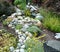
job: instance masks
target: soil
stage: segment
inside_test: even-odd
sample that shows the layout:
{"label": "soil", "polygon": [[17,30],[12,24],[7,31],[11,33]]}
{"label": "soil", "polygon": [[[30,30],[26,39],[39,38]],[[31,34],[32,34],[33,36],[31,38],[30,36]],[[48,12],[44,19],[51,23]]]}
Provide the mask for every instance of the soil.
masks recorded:
{"label": "soil", "polygon": [[44,40],[46,41],[51,40],[55,40],[60,41],[60,39],[57,39],[53,36],[55,36],[55,33],[50,31],[51,30],[49,30],[45,28],[41,28],[43,32],[40,34],[45,34],[47,35],[40,40]]}
{"label": "soil", "polygon": [[12,29],[6,26],[2,26],[4,25],[1,23],[0,24],[0,30],[3,29],[4,29],[13,34],[14,35],[16,35],[15,31]]}

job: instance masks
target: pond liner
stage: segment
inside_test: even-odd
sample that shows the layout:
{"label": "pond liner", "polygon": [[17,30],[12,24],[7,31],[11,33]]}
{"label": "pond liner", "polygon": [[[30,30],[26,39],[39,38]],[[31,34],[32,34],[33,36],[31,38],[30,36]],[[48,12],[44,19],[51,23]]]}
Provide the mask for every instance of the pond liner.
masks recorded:
{"label": "pond liner", "polygon": [[44,50],[44,52],[60,52],[60,51],[57,50],[49,46],[45,43],[43,44]]}

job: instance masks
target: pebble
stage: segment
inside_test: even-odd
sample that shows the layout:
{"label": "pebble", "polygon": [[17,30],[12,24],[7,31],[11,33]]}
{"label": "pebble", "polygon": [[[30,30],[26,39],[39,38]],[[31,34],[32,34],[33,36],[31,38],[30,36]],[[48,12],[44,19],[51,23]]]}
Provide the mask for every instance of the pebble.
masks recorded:
{"label": "pebble", "polygon": [[20,52],[20,49],[17,49],[12,52]]}
{"label": "pebble", "polygon": [[23,36],[24,37],[26,38],[26,35],[24,33]]}
{"label": "pebble", "polygon": [[18,31],[18,35],[21,35],[23,33],[19,32]]}
{"label": "pebble", "polygon": [[39,20],[43,19],[43,16],[38,15],[37,17],[36,15],[36,19],[40,19]]}
{"label": "pebble", "polygon": [[16,33],[20,32],[18,31],[20,30],[15,30]]}
{"label": "pebble", "polygon": [[27,35],[30,33],[27,31],[24,33]]}
{"label": "pebble", "polygon": [[18,16],[23,14],[20,12],[17,13]]}
{"label": "pebble", "polygon": [[26,40],[30,39],[29,35],[26,39]]}
{"label": "pebble", "polygon": [[26,23],[23,27],[24,28],[28,28],[29,27]]}
{"label": "pebble", "polygon": [[42,24],[39,20],[35,25],[39,26],[39,28]]}
{"label": "pebble", "polygon": [[19,42],[17,45],[17,48],[20,48],[21,46],[21,44]]}
{"label": "pebble", "polygon": [[22,42],[24,41],[21,39],[19,39],[20,44]]}
{"label": "pebble", "polygon": [[14,46],[10,47],[10,51],[13,52],[14,51],[14,47],[12,47]]}
{"label": "pebble", "polygon": [[13,29],[16,27],[13,27],[15,26],[11,27]]}
{"label": "pebble", "polygon": [[24,42],[25,38],[23,35],[21,38]]}
{"label": "pebble", "polygon": [[25,47],[25,45],[22,45],[21,48],[24,49]]}
{"label": "pebble", "polygon": [[12,24],[9,24],[8,27],[12,27]]}
{"label": "pebble", "polygon": [[17,18],[22,20],[24,18],[21,16],[17,16],[19,17]]}
{"label": "pebble", "polygon": [[27,29],[26,28],[22,28],[21,31],[26,32]]}
{"label": "pebble", "polygon": [[27,35],[30,37],[32,37],[32,34],[30,33]]}
{"label": "pebble", "polygon": [[24,49],[20,49],[20,52],[25,52]]}
{"label": "pebble", "polygon": [[56,33],[56,34],[55,38],[58,39],[60,39],[60,33]]}

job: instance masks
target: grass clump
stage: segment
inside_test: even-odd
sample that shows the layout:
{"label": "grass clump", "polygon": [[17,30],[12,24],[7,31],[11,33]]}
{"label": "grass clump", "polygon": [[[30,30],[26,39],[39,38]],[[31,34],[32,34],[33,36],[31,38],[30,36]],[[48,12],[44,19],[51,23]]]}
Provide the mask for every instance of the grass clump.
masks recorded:
{"label": "grass clump", "polygon": [[58,15],[53,13],[49,11],[47,11],[44,9],[40,9],[40,12],[44,17],[43,23],[44,27],[54,32],[60,32],[60,20],[59,22],[60,19]]}

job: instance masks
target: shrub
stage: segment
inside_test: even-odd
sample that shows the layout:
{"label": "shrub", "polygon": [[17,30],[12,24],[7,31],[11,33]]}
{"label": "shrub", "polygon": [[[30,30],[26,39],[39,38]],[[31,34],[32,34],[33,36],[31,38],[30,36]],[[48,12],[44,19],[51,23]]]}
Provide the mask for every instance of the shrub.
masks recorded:
{"label": "shrub", "polygon": [[58,15],[54,14],[51,12],[50,11],[46,12],[47,11],[43,9],[39,11],[41,12],[40,13],[45,17],[43,21],[43,23],[44,27],[54,32],[60,32],[60,20],[59,22],[60,19]]}
{"label": "shrub", "polygon": [[30,27],[26,30],[32,33],[37,33],[42,31],[36,26],[32,26]]}
{"label": "shrub", "polygon": [[15,28],[20,30],[22,27],[22,25],[21,24],[17,24]]}
{"label": "shrub", "polygon": [[26,0],[15,0],[14,3],[17,7],[18,4],[20,9],[25,9],[26,5]]}
{"label": "shrub", "polygon": [[44,44],[34,38],[27,40],[25,44],[26,46],[25,52],[44,52],[43,45]]}
{"label": "shrub", "polygon": [[0,30],[1,35],[0,38],[0,52],[10,52],[9,49],[10,46],[12,46],[16,47],[17,43],[17,38],[15,36],[8,32],[4,29],[5,30]]}
{"label": "shrub", "polygon": [[15,10],[13,6],[8,2],[4,0],[5,1],[1,1],[0,4],[0,16],[4,14],[8,16],[15,12]]}
{"label": "shrub", "polygon": [[31,16],[31,13],[29,9],[26,9],[24,10],[25,16]]}
{"label": "shrub", "polygon": [[9,24],[12,20],[12,18],[8,18],[3,21],[3,25],[5,25]]}

